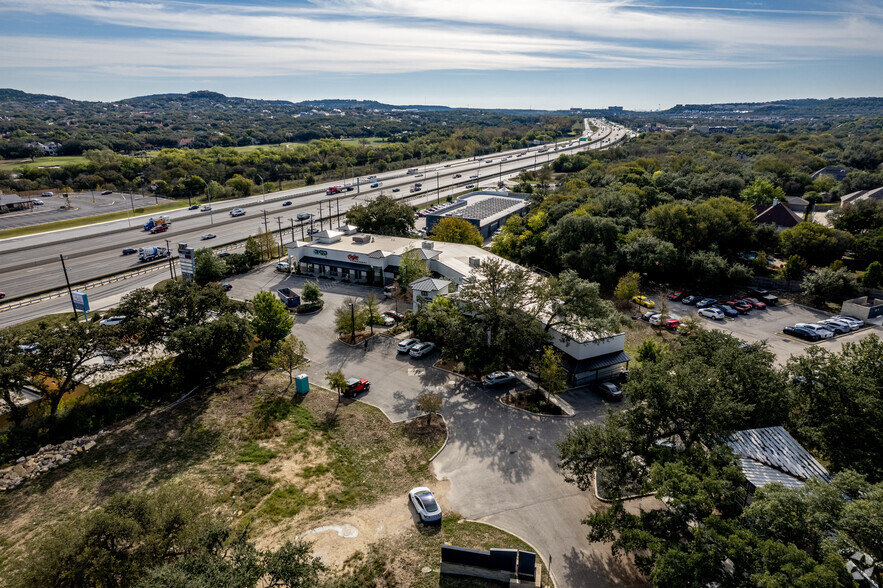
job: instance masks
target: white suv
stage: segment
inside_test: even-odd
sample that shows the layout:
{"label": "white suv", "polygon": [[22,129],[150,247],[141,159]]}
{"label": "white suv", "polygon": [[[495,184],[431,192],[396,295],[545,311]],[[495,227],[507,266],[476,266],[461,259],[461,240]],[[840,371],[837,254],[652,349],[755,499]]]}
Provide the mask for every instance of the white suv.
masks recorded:
{"label": "white suv", "polygon": [[403,353],[408,353],[414,346],[422,344],[420,340],[415,338],[411,338],[400,341],[397,347],[397,351]]}
{"label": "white suv", "polygon": [[235,217],[242,216],[246,214],[246,211],[240,208],[237,208],[230,211],[230,216]]}

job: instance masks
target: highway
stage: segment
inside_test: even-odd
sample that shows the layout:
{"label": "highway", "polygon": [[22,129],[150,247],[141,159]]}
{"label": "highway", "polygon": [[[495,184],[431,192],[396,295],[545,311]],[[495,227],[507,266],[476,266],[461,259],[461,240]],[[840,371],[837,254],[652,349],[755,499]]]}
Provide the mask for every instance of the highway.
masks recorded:
{"label": "highway", "polygon": [[[295,218],[297,213],[306,212],[314,215],[315,227],[328,228],[340,223],[326,218],[382,195],[403,198],[414,204],[435,200],[440,189],[442,197],[468,189],[495,186],[498,179],[519,174],[521,170],[539,167],[565,153],[610,147],[628,136],[628,129],[598,121],[593,121],[598,128],[593,137],[586,118],[585,142],[575,139],[559,143],[482,156],[478,159],[464,159],[421,167],[418,172],[410,175],[401,169],[376,175],[376,179],[358,178],[359,190],[328,197],[325,190],[338,182],[213,203],[211,212],[180,210],[169,213],[172,223],[169,231],[152,236],[141,228],[147,217],[121,220],[0,241],[0,290],[6,293],[8,299],[62,287],[65,283],[59,256],[64,253],[69,279],[73,284],[113,273],[141,267],[135,255],[121,256],[121,249],[165,245],[167,239],[174,250],[180,241],[195,246],[218,246],[238,241],[267,227],[272,231],[283,229],[283,242],[291,242],[292,233],[299,239],[304,228]],[[234,207],[246,210],[245,216],[233,218],[228,214]],[[214,240],[201,241],[200,236],[206,233],[218,235]],[[418,182],[423,184],[421,192],[411,193],[410,189]],[[369,186],[374,182],[381,183],[376,189]],[[292,201],[291,206],[281,206],[286,201]],[[267,212],[265,226],[263,210]]]}

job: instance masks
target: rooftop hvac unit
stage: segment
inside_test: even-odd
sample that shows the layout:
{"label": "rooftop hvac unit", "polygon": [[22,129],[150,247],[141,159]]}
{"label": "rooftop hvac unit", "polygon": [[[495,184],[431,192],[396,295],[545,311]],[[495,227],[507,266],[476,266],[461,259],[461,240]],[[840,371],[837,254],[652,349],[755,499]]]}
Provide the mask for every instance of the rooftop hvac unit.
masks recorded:
{"label": "rooftop hvac unit", "polygon": [[358,236],[353,236],[352,241],[355,244],[362,244],[369,243],[371,239],[371,235],[356,235]]}
{"label": "rooftop hvac unit", "polygon": [[422,246],[423,249],[432,250],[434,247],[434,242],[432,241],[423,241]]}
{"label": "rooftop hvac unit", "polygon": [[468,258],[469,267],[474,268],[478,268],[480,265],[480,259],[477,257],[472,256]]}

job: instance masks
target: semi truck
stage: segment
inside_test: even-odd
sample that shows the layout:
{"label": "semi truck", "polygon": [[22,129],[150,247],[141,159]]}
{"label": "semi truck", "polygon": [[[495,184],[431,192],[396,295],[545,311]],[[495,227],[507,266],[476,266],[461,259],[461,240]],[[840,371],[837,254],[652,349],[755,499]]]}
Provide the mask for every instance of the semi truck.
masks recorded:
{"label": "semi truck", "polygon": [[332,195],[352,191],[354,190],[354,186],[350,185],[344,185],[342,186],[332,186],[326,190],[326,195]]}
{"label": "semi truck", "polygon": [[290,309],[298,307],[301,303],[299,295],[295,292],[289,288],[282,288],[277,290],[277,294],[278,294],[282,302]]}
{"label": "semi truck", "polygon": [[166,216],[161,216],[157,218],[150,218],[147,223],[144,224],[144,230],[148,231],[158,226],[167,226],[171,224],[171,220]]}
{"label": "semi truck", "polygon": [[138,257],[139,261],[151,261],[157,259],[164,258],[169,256],[169,250],[165,247],[147,247],[145,248],[139,248],[138,253]]}
{"label": "semi truck", "polygon": [[412,175],[410,174],[415,174],[420,170],[417,168],[412,168],[407,170],[407,174]]}

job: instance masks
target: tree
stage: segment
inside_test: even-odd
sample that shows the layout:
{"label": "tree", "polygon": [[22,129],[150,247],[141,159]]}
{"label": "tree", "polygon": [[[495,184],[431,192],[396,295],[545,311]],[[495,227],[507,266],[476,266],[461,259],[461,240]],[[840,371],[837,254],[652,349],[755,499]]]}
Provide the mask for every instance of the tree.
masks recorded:
{"label": "tree", "polygon": [[856,235],[877,229],[883,228],[883,201],[868,198],[845,204],[834,209],[831,215],[832,224],[837,229]]}
{"label": "tree", "polygon": [[835,270],[826,267],[808,275],[804,278],[801,289],[803,294],[819,302],[832,301],[841,301],[854,292],[857,286],[856,281],[845,267]]}
{"label": "tree", "polygon": [[546,392],[547,400],[551,402],[551,396],[560,394],[566,390],[566,372],[562,363],[561,353],[557,351],[551,346],[546,346],[542,354],[533,367],[538,375],[539,384]]}
{"label": "tree", "polygon": [[225,186],[233,190],[236,195],[240,197],[245,197],[251,194],[251,193],[254,188],[254,183],[240,174],[235,174],[233,177],[226,181]]}
{"label": "tree", "polygon": [[351,208],[346,212],[347,223],[357,226],[362,232],[382,235],[405,236],[414,228],[414,219],[413,208],[406,204],[400,203],[389,197],[382,196],[364,205],[358,205]]}
{"label": "tree", "polygon": [[27,408],[19,405],[18,401],[23,388],[27,382],[29,374],[26,359],[26,352],[21,349],[22,340],[12,332],[7,331],[0,338],[0,393],[2,393],[0,407],[5,407],[14,425],[18,427],[27,415]]}
{"label": "tree", "polygon": [[664,347],[651,338],[648,337],[643,340],[637,351],[636,356],[639,361],[654,363],[658,361],[662,356],[664,352]]}
{"label": "tree", "polygon": [[252,339],[252,332],[249,322],[240,316],[229,314],[223,314],[215,320],[181,328],[172,333],[166,345],[168,351],[179,354],[179,359],[198,373],[213,378],[218,377],[225,369],[242,361],[248,356]]}
{"label": "tree", "polygon": [[780,236],[780,246],[783,254],[787,256],[797,255],[805,259],[810,265],[817,266],[827,265],[836,259],[840,258],[845,250],[847,242],[841,240],[833,229],[812,223],[801,223],[796,226],[783,231]]}
{"label": "tree", "polygon": [[418,396],[416,404],[418,409],[423,412],[427,413],[427,425],[430,425],[433,415],[440,413],[443,403],[443,399],[440,394],[424,392]]}
{"label": "tree", "polygon": [[[679,263],[679,253],[672,243],[662,240],[643,230],[635,231],[626,236],[626,243],[619,248],[625,269],[629,271],[634,271],[645,274],[652,280],[658,280],[669,278]],[[636,232],[640,234],[630,239],[631,235]]]}
{"label": "tree", "polygon": [[862,278],[862,285],[867,288],[879,288],[883,282],[883,265],[878,261],[873,261],[867,268]]}
{"label": "tree", "polygon": [[289,374],[289,386],[293,381],[294,373],[307,363],[306,354],[306,344],[291,333],[284,340],[279,343],[276,353],[272,359],[275,365]]}
{"label": "tree", "polygon": [[402,290],[406,290],[411,282],[430,275],[426,262],[422,257],[419,249],[408,249],[400,255],[399,278],[399,284]]}
{"label": "tree", "polygon": [[251,324],[259,340],[269,341],[275,344],[282,340],[289,335],[294,323],[294,318],[278,297],[271,292],[261,290],[253,299],[253,312]]}
{"label": "tree", "polygon": [[325,377],[326,377],[326,381],[331,389],[337,391],[338,395],[338,406],[341,400],[341,396],[347,385],[347,380],[342,371],[339,369],[333,372],[326,372]]}
{"label": "tree", "polygon": [[361,311],[364,315],[365,322],[370,326],[372,336],[373,334],[373,326],[376,324],[384,325],[383,316],[380,312],[378,300],[376,294],[372,292],[365,300],[362,306]]}
{"label": "tree", "polygon": [[481,233],[478,228],[467,220],[455,217],[443,217],[430,232],[430,237],[439,241],[454,243],[461,243],[479,246],[483,245],[483,239]]}
{"label": "tree", "polygon": [[640,275],[636,272],[629,272],[621,277],[614,291],[614,295],[620,302],[628,303],[632,298],[640,293]]}
{"label": "tree", "polygon": [[26,365],[32,376],[31,381],[40,391],[44,399],[48,401],[51,415],[55,415],[63,397],[99,374],[118,368],[111,363],[106,362],[105,358],[116,361],[125,355],[116,330],[97,326],[91,327],[85,323],[77,321],[46,328],[41,328],[33,335],[40,344],[26,357]]}
{"label": "tree", "polygon": [[207,248],[200,248],[194,253],[195,263],[195,269],[194,278],[196,282],[203,285],[209,282],[215,282],[220,280],[226,275],[227,269],[225,261],[216,254],[213,249]]}
{"label": "tree", "polygon": [[279,245],[271,231],[262,231],[257,234],[256,240],[260,249],[260,260],[268,259],[267,260],[278,257],[281,252],[279,250]]}
{"label": "tree", "polygon": [[317,282],[307,281],[304,285],[302,291],[302,297],[305,303],[316,303],[320,301],[322,297],[322,294]]}
{"label": "tree", "polygon": [[775,198],[780,202],[783,202],[786,196],[784,190],[771,182],[759,178],[744,188],[740,194],[741,199],[751,206],[770,206]]}
{"label": "tree", "polygon": [[793,255],[788,258],[782,270],[782,276],[787,280],[800,280],[808,268],[805,260],[797,255]]}
{"label": "tree", "polygon": [[355,333],[363,330],[366,325],[366,317],[361,305],[354,298],[347,298],[335,311],[335,325],[338,333],[342,335],[350,333],[352,336],[352,343],[355,344]]}
{"label": "tree", "polygon": [[245,247],[245,254],[253,260],[253,263],[257,263],[263,259],[263,250],[257,239],[253,236],[248,236]]}

